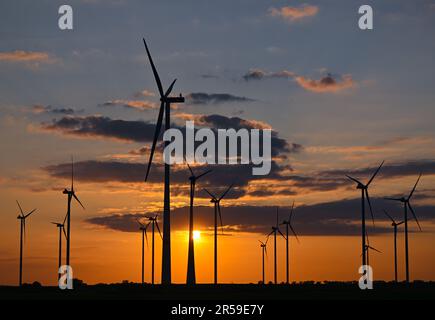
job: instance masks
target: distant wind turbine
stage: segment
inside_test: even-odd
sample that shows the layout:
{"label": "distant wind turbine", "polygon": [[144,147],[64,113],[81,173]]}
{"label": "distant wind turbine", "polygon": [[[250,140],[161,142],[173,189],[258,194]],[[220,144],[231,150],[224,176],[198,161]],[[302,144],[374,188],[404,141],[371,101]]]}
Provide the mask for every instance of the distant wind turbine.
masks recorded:
{"label": "distant wind turbine", "polygon": [[274,236],[274,283],[277,284],[277,233],[279,233],[285,240],[286,238],[282,233],[279,228],[278,215],[278,206],[276,209],[276,225],[274,226],[272,226],[272,230],[267,236],[267,240],[269,237],[269,236],[273,234]]}
{"label": "distant wind turbine", "polygon": [[397,232],[398,226],[404,223],[404,221],[398,222],[398,223],[388,214],[386,210],[384,210],[385,215],[392,221],[392,225],[394,229],[394,266],[395,278],[395,282],[398,282],[398,276],[397,257]]}
{"label": "distant wind turbine", "polygon": [[[65,215],[65,217],[62,223],[52,222],[51,223],[55,225],[59,230],[59,237],[58,256],[58,272],[62,264],[62,232],[64,235],[66,239],[67,235],[65,229],[65,224],[67,217],[67,215]],[[60,277],[60,274],[57,276]]]}
{"label": "distant wind turbine", "polygon": [[141,231],[142,237],[142,245],[141,268],[141,283],[144,284],[144,251],[145,239],[148,246],[148,241],[146,231],[147,233],[147,229],[150,223],[149,223],[145,225],[138,219],[136,219],[136,220],[139,225],[139,230]]}
{"label": "distant wind turbine", "polygon": [[262,249],[262,283],[265,284],[265,256],[267,256],[267,247],[268,237],[265,242],[263,242],[259,240],[261,249]]}
{"label": "distant wind turbine", "polygon": [[[157,140],[159,138],[163,120],[163,116],[165,113],[165,130],[170,129],[170,107],[171,103],[184,103],[185,99],[181,95],[178,97],[169,97],[176,80],[173,81],[164,94],[161,81],[147,45],[145,39],[143,39],[144,44],[158,89],[161,103],[157,120],[154,137],[147,169],[145,179],[147,181],[151,166],[156,146]],[[163,243],[162,266],[162,271],[161,275],[162,279],[162,284],[171,284],[171,264],[170,217],[170,166],[167,160],[165,161],[164,168],[164,199],[163,222]],[[165,147],[169,144],[169,140],[165,142]]]}
{"label": "distant wind turbine", "polygon": [[294,202],[293,202],[289,216],[288,220],[284,220],[281,224],[286,226],[286,274],[286,283],[289,284],[289,229],[291,230],[299,244],[299,240],[298,237],[291,224],[291,220],[293,215],[294,206]]}
{"label": "distant wind turbine", "polygon": [[17,217],[18,220],[20,220],[20,251],[19,272],[19,286],[22,286],[22,276],[23,256],[23,242],[25,241],[26,225],[26,220],[32,213],[36,211],[36,209],[34,209],[25,215],[17,199],[16,201],[20,211],[20,213]]}
{"label": "distant wind turbine", "polygon": [[406,282],[409,282],[410,278],[409,271],[409,261],[408,238],[408,207],[411,212],[421,232],[421,227],[418,220],[414,210],[413,209],[410,203],[410,200],[417,186],[422,175],[421,172],[413,188],[407,198],[404,196],[400,198],[386,198],[387,200],[398,201],[402,203],[403,203],[404,209],[404,218],[405,240],[405,256],[406,278]]}
{"label": "distant wind turbine", "polygon": [[367,200],[374,225],[374,218],[371,204],[368,192],[368,188],[379,171],[385,162],[383,160],[378,168],[367,183],[368,184],[364,184],[355,178],[348,175],[346,175],[349,179],[357,183],[356,189],[361,189],[361,203],[362,209],[361,213],[362,231],[362,265],[367,265],[366,260],[366,255],[364,254],[366,249],[366,232],[365,209],[365,196]]}
{"label": "distant wind turbine", "polygon": [[198,179],[211,172],[211,170],[208,170],[201,174],[196,177],[193,171],[189,164],[186,161],[186,163],[191,174],[189,178],[190,182],[190,203],[189,226],[189,236],[188,257],[187,280],[187,284],[191,285],[196,283],[195,265],[194,252],[194,237],[193,233],[194,225],[194,218],[193,213],[195,190],[195,186]]}
{"label": "distant wind turbine", "polygon": [[151,222],[152,240],[152,282],[153,286],[155,282],[155,261],[155,229],[157,228],[158,231],[161,239],[163,240],[163,239],[159,226],[157,219],[158,215],[156,215],[152,217],[147,217],[148,221],[149,219],[149,225]]}
{"label": "distant wind turbine", "polygon": [[77,201],[82,208],[85,209],[83,205],[78,198],[74,190],[74,165],[72,157],[71,159],[71,188],[70,190],[64,189],[63,194],[67,194],[67,220],[66,251],[66,265],[70,267],[70,251],[71,231],[71,203],[73,198]]}
{"label": "distant wind turbine", "polygon": [[369,251],[372,250],[379,253],[383,253],[382,252],[371,246],[370,245],[368,235],[367,236],[367,243],[364,250],[364,255],[366,255],[367,265],[370,265],[369,260]]}
{"label": "distant wind turbine", "polygon": [[217,238],[218,218],[218,214],[219,216],[221,226],[223,227],[221,211],[220,205],[220,201],[224,198],[231,188],[232,188],[233,184],[231,184],[226,190],[219,198],[217,197],[206,189],[203,189],[210,195],[211,199],[211,202],[214,203],[214,284],[217,284],[218,281],[217,276],[218,272],[217,271]]}

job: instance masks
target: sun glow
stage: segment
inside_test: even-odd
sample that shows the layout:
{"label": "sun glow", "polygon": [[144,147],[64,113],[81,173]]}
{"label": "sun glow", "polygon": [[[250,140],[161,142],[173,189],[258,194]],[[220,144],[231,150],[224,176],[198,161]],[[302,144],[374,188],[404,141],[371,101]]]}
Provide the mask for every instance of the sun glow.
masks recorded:
{"label": "sun glow", "polygon": [[200,239],[201,235],[201,232],[197,230],[193,231],[193,238],[195,241]]}

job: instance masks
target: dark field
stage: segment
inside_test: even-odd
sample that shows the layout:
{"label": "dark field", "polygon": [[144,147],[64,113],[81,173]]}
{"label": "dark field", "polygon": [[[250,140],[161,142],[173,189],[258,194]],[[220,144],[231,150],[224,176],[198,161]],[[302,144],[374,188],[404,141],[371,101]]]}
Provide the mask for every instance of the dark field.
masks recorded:
{"label": "dark field", "polygon": [[6,300],[27,299],[31,300],[56,299],[69,299],[88,300],[111,299],[166,300],[250,300],[337,300],[345,299],[350,300],[366,299],[371,300],[435,300],[435,282],[415,282],[410,284],[385,282],[375,282],[373,290],[360,290],[356,282],[339,282],[313,283],[309,282],[287,285],[228,284],[215,286],[206,284],[202,284],[191,287],[180,285],[163,286],[159,285],[121,284],[78,285],[72,290],[61,290],[56,287],[44,287],[32,285],[27,285],[23,287],[0,286],[0,300]]}

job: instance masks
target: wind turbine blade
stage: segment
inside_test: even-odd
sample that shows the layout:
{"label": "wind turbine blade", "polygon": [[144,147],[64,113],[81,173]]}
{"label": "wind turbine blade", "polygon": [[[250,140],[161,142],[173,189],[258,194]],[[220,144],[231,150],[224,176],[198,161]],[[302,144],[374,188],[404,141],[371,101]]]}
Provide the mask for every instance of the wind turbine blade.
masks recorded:
{"label": "wind turbine blade", "polygon": [[73,196],[75,199],[80,205],[84,210],[85,208],[81,202],[75,194],[74,192],[73,195]]}
{"label": "wind turbine blade", "polygon": [[355,178],[352,177],[348,175],[345,175],[346,177],[355,182],[359,184],[362,184],[360,181]]}
{"label": "wind turbine blade", "polygon": [[280,229],[277,228],[277,230],[281,236],[285,239],[287,239],[284,235],[280,230]]}
{"label": "wind turbine blade", "polygon": [[268,255],[267,252],[267,246],[264,246],[264,248],[266,259]]}
{"label": "wind turbine blade", "polygon": [[137,217],[136,219],[137,223],[142,227],[144,227],[144,225]]}
{"label": "wind turbine blade", "polygon": [[193,171],[186,159],[184,156],[184,159],[189,170],[192,176],[195,176]]}
{"label": "wind turbine blade", "polygon": [[34,209],[26,215],[23,217],[25,218],[29,217],[32,213],[36,211],[37,209],[36,208]]}
{"label": "wind turbine blade", "polygon": [[390,216],[386,210],[383,210],[383,211],[388,218],[395,224],[395,223],[394,219]]}
{"label": "wind turbine blade", "polygon": [[382,252],[371,246],[369,246],[367,247],[379,253],[383,253]]}
{"label": "wind turbine blade", "polygon": [[25,243],[26,239],[26,220],[24,219],[21,220],[23,224],[23,240]]}
{"label": "wind turbine blade", "polygon": [[270,236],[271,235],[276,231],[272,230],[267,236],[267,240]]}
{"label": "wind turbine blade", "polygon": [[175,83],[177,79],[174,79],[170,86],[168,88],[166,92],[165,93],[165,97],[168,97],[172,90]]}
{"label": "wind turbine blade", "polygon": [[279,215],[278,210],[279,210],[277,206],[276,208],[276,228],[278,228],[279,224],[278,219],[279,221]]}
{"label": "wind turbine blade", "polygon": [[74,191],[74,169],[73,156],[71,156],[71,191]]}
{"label": "wind turbine blade", "polygon": [[146,182],[147,180],[151,166],[153,157],[155,150],[158,137],[159,137],[162,124],[163,120],[164,108],[164,104],[162,101],[160,108],[158,116],[158,119],[156,124],[154,137],[151,150],[147,169],[145,179]]}
{"label": "wind turbine blade", "polygon": [[421,172],[413,188],[408,197],[408,200],[411,198],[418,184],[420,179],[422,175]]}
{"label": "wind turbine blade", "polygon": [[293,214],[294,206],[295,202],[293,201],[291,209],[289,216],[288,222],[289,222],[290,224],[291,220]]}
{"label": "wind turbine blade", "polygon": [[160,236],[163,241],[163,238],[158,224],[156,220],[155,224],[159,233]]}
{"label": "wind turbine blade", "polygon": [[365,188],[365,192],[368,204],[369,204],[370,213],[372,218],[373,223],[373,227],[375,224],[374,217],[372,208],[370,198],[368,192],[367,188],[366,190]]}
{"label": "wind turbine blade", "polygon": [[204,191],[208,194],[209,194],[212,199],[216,199],[216,198],[212,193],[207,190],[208,189],[203,188]]}
{"label": "wind turbine blade", "polygon": [[161,82],[157,71],[151,56],[150,52],[146,43],[145,39],[143,37],[143,40],[148,57],[151,65],[155,80],[157,84],[159,92],[161,97],[163,96],[163,90]]}
{"label": "wind turbine blade", "polygon": [[24,217],[24,214],[19,202],[18,201],[17,199],[16,202],[20,210],[22,217]]}
{"label": "wind turbine blade", "polygon": [[206,171],[198,176],[196,176],[196,179],[198,179],[207,174],[211,172],[213,170],[210,169]]}
{"label": "wind turbine blade", "polygon": [[218,200],[219,200],[223,199],[230,190],[234,185],[234,183],[232,183],[221,196]]}
{"label": "wind turbine blade", "polygon": [[220,220],[220,222],[222,231],[222,235],[224,233],[223,226],[221,211],[220,204],[218,201],[217,206],[218,206],[217,210],[218,208],[218,212]]}
{"label": "wind turbine blade", "polygon": [[375,177],[376,176],[383,165],[385,161],[382,161],[382,162],[371,178],[366,185],[368,187],[371,183]]}
{"label": "wind turbine blade", "polygon": [[65,237],[67,240],[67,235],[63,224],[62,226],[62,230]]}
{"label": "wind turbine blade", "polygon": [[296,239],[299,244],[300,242],[296,233],[291,225],[289,225],[290,228]]}
{"label": "wind turbine blade", "polygon": [[62,225],[64,225],[66,221],[68,214],[69,213],[67,213],[64,218]]}
{"label": "wind turbine blade", "polygon": [[422,231],[422,229],[420,225],[416,215],[412,207],[409,202],[407,203],[410,210],[414,218],[415,219],[420,231]]}

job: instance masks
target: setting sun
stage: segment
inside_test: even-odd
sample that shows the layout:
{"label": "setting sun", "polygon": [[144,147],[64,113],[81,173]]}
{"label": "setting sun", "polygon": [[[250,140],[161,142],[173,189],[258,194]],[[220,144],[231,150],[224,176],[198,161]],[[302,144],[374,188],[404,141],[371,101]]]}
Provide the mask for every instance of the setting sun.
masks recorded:
{"label": "setting sun", "polygon": [[201,236],[201,235],[200,231],[196,230],[194,231],[193,232],[193,239],[195,240],[199,240]]}

